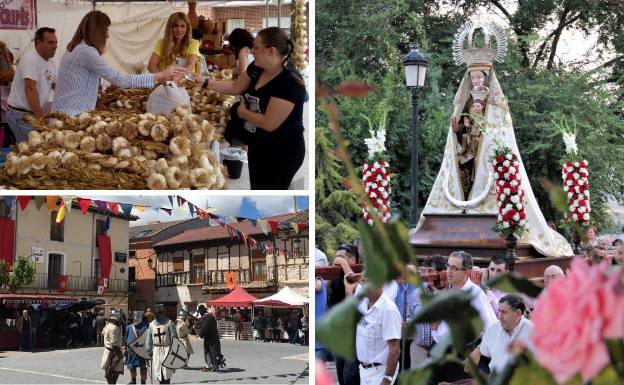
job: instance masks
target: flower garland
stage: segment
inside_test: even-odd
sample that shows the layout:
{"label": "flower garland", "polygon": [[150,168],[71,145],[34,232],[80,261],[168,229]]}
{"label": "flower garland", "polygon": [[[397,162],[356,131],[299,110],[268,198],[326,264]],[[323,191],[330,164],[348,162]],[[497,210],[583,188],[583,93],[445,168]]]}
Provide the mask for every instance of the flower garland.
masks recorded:
{"label": "flower garland", "polygon": [[[366,138],[365,142],[368,148],[368,154],[369,162],[363,162],[362,178],[364,189],[369,199],[372,206],[381,220],[385,223],[389,222],[391,215],[390,203],[391,199],[390,170],[388,162],[384,160],[386,132],[385,128],[387,115],[387,110],[381,115],[378,130],[373,130],[372,123],[368,117],[364,116],[368,120],[371,138]],[[374,222],[367,205],[362,205],[363,219],[371,226]]]}
{"label": "flower garland", "polygon": [[522,181],[519,166],[519,160],[517,155],[511,151],[510,147],[500,146],[495,151],[493,158],[493,167],[496,178],[496,190],[499,209],[498,219],[493,230],[506,236],[514,233],[518,238],[525,229],[526,223],[526,215],[523,202],[524,192],[521,186]]}
{"label": "flower garland", "polygon": [[572,132],[563,131],[563,138],[566,148],[567,158],[562,161],[562,176],[563,190],[567,194],[568,202],[568,210],[565,217],[566,223],[575,222],[581,225],[589,225],[591,208],[589,199],[590,199],[588,175],[588,163],[586,159],[580,160],[576,143],[576,134]]}
{"label": "flower garland", "polygon": [[[391,191],[390,182],[390,173],[389,164],[385,161],[377,161],[371,164],[365,162],[363,165],[363,182],[365,191],[369,198],[372,205],[383,222],[386,223],[391,219],[390,202]],[[363,218],[371,225],[374,223],[371,215],[368,210],[366,204],[363,207]]]}

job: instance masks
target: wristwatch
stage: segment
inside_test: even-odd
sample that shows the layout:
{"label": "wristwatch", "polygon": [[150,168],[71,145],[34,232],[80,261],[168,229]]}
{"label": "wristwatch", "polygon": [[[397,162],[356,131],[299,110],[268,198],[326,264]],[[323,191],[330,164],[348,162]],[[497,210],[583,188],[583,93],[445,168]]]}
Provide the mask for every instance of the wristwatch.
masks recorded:
{"label": "wristwatch", "polygon": [[202,88],[205,89],[208,87],[209,79],[207,78],[206,77],[203,83]]}
{"label": "wristwatch", "polygon": [[383,379],[389,381],[387,382],[392,383],[393,379],[393,377],[388,375],[385,375],[383,378]]}

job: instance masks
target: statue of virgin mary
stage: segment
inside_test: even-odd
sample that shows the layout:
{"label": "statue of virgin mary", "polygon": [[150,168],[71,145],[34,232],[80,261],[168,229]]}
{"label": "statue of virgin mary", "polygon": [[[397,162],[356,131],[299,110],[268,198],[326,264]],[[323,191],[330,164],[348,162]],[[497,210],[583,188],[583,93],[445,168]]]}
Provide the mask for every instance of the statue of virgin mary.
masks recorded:
{"label": "statue of virgin mary", "polygon": [[[428,214],[480,214],[497,216],[498,212],[491,159],[496,143],[505,144],[520,156],[507,102],[492,66],[493,61],[502,62],[507,50],[506,36],[503,29],[492,23],[480,20],[473,20],[465,23],[455,36],[453,47],[455,62],[459,65],[466,63],[467,69],[454,99],[453,115],[450,123],[441,167],[415,231],[421,227]],[[523,162],[519,159],[522,184],[525,194],[524,203],[527,220],[527,229],[517,243],[529,243],[542,255],[553,257],[573,255],[572,250],[565,238],[548,226],[535,198]],[[492,38],[496,39],[496,47],[492,49]]]}

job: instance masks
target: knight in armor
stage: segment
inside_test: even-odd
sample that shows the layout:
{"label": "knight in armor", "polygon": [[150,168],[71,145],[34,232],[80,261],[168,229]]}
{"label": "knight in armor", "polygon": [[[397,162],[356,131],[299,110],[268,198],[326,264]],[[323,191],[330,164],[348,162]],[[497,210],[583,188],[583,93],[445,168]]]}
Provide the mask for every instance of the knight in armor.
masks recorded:
{"label": "knight in armor", "polygon": [[155,319],[150,324],[147,332],[146,347],[147,352],[152,358],[151,371],[153,380],[157,380],[161,384],[169,384],[174,371],[162,365],[166,358],[172,344],[173,338],[177,338],[177,333],[174,323],[166,317],[165,310],[163,305],[157,305],[155,308]]}
{"label": "knight in armor", "polygon": [[105,377],[108,384],[116,384],[119,375],[123,373],[124,364],[123,341],[123,335],[121,325],[120,315],[117,311],[113,311],[106,324],[103,330],[103,336],[104,350],[101,362],[101,368],[105,370]]}
{"label": "knight in armor", "polygon": [[[190,355],[194,352],[189,337],[191,333],[189,328],[185,320],[187,314],[183,311],[180,311],[177,319],[176,330],[179,338],[185,346],[187,352],[190,360]],[[185,368],[189,368],[186,365]]]}
{"label": "knight in armor", "polygon": [[[147,368],[145,359],[136,354],[132,349],[127,348],[127,361],[126,363],[131,375],[131,379],[130,384],[136,384],[137,372],[137,368],[140,368],[140,373],[141,377],[140,382],[142,384],[146,384],[147,376]],[[147,320],[142,311],[133,311],[133,323],[127,326],[126,331],[126,336],[125,341],[127,346],[133,342],[141,336],[141,334],[145,332],[148,327]]]}
{"label": "knight in armor", "polygon": [[199,305],[198,312],[200,313],[201,317],[196,326],[197,333],[200,338],[203,338],[204,344],[204,356],[206,364],[206,367],[201,370],[205,372],[209,371],[218,372],[220,367],[225,365],[221,350],[218,328],[216,319],[212,313],[207,310],[205,306]]}

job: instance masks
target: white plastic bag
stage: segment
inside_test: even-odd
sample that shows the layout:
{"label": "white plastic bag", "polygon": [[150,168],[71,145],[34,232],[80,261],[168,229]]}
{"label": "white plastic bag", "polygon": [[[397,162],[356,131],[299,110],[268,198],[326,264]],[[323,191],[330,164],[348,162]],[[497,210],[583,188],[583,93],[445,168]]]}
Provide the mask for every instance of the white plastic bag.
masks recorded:
{"label": "white plastic bag", "polygon": [[174,82],[167,82],[166,84],[158,86],[150,95],[147,102],[147,112],[155,114],[169,114],[178,107],[184,105],[190,106],[191,104],[190,98],[185,88],[178,87]]}

